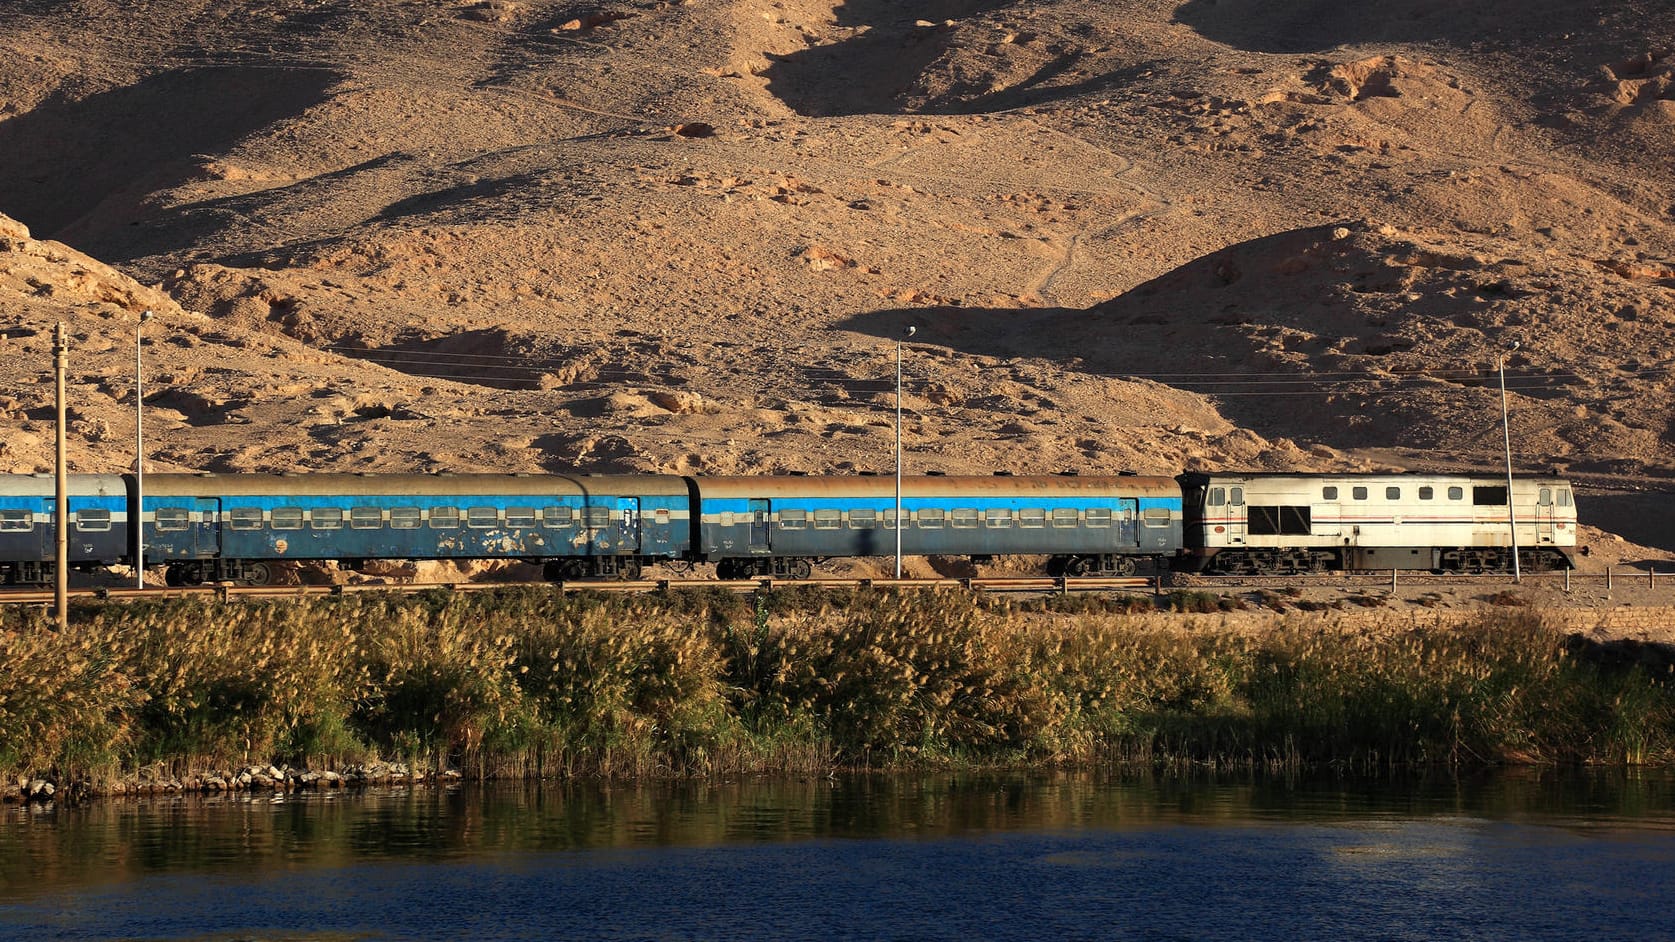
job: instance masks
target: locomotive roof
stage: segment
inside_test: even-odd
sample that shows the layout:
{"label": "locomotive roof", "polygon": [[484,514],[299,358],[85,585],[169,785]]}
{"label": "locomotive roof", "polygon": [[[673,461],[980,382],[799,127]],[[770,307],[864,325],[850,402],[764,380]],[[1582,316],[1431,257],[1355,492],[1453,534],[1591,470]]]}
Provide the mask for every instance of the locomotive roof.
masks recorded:
{"label": "locomotive roof", "polygon": [[[1360,480],[1368,481],[1391,480],[1413,481],[1418,480],[1465,482],[1506,483],[1505,473],[1486,472],[1482,473],[1456,472],[1434,473],[1424,472],[1276,472],[1213,471],[1209,472],[1183,472],[1174,479],[1183,484],[1202,484],[1214,481],[1235,480],[1283,480],[1312,481]],[[1546,474],[1514,473],[1513,480],[1519,483],[1535,482],[1568,485],[1570,481],[1550,473]]]}

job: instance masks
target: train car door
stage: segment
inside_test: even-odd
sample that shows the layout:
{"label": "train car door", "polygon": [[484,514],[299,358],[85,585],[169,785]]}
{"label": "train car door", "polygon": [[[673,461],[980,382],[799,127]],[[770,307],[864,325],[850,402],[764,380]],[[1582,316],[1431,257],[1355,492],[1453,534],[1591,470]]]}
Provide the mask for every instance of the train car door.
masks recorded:
{"label": "train car door", "polygon": [[771,549],[770,524],[771,505],[769,499],[749,499],[748,506],[750,516],[749,527],[749,549],[754,552],[765,552]]}
{"label": "train car door", "polygon": [[1538,489],[1535,522],[1537,543],[1553,543],[1555,539],[1555,505],[1553,488],[1544,485]]}
{"label": "train car door", "polygon": [[191,526],[196,555],[200,558],[212,558],[220,555],[219,525],[219,500],[212,498],[197,498],[192,509]]}
{"label": "train car door", "polygon": [[1242,545],[1246,543],[1247,523],[1247,512],[1243,486],[1231,485],[1227,490],[1226,522],[1228,543]]}
{"label": "train car door", "polygon": [[1118,549],[1125,549],[1139,546],[1139,536],[1137,527],[1138,509],[1138,498],[1119,498],[1116,525],[1116,534]]}
{"label": "train car door", "polygon": [[641,526],[638,498],[618,498],[617,506],[620,523],[618,546],[619,552],[639,553],[641,540]]}

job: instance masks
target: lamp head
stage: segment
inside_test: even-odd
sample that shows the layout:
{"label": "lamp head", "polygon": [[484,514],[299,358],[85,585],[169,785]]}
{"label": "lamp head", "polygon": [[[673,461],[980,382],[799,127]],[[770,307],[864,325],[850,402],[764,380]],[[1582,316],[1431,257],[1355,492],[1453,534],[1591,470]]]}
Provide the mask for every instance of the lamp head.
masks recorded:
{"label": "lamp head", "polygon": [[910,325],[904,328],[904,337],[913,337],[916,333],[916,326]]}
{"label": "lamp head", "polygon": [[151,319],[154,317],[154,311],[147,309],[143,311],[139,316],[142,323]]}

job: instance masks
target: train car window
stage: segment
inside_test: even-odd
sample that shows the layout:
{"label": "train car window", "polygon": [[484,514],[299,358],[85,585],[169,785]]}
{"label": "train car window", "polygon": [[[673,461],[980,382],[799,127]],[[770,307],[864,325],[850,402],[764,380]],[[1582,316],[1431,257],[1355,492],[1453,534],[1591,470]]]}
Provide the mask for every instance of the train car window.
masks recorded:
{"label": "train car window", "polygon": [[1394,501],[1401,499],[1401,488],[1396,486],[1390,486],[1386,488],[1386,499]]}
{"label": "train car window", "polygon": [[1338,488],[1335,486],[1324,486],[1322,489],[1322,500],[1333,501],[1338,500]]}
{"label": "train car window", "polygon": [[779,513],[779,524],[782,529],[804,529],[807,524],[807,511],[800,509],[781,509]]}
{"label": "train car window", "polygon": [[[885,529],[894,529],[896,525],[896,512],[893,507],[887,508],[880,513],[881,526]],[[904,511],[911,520],[911,511]]]}
{"label": "train car window", "polygon": [[1225,488],[1219,487],[1214,487],[1209,489],[1207,502],[1208,506],[1215,506],[1217,507],[1226,505],[1226,495]]}
{"label": "train car window", "polygon": [[1009,508],[989,508],[985,515],[987,528],[1005,528],[1012,526],[1012,514]]}
{"label": "train car window", "polygon": [[1240,506],[1244,504],[1243,491],[1243,487],[1231,487],[1229,490],[1229,504],[1232,506]]}
{"label": "train car window", "polygon": [[922,529],[938,529],[943,528],[946,516],[944,510],[937,508],[922,508],[915,513],[918,526]]}
{"label": "train car window", "polygon": [[851,529],[874,529],[877,525],[877,515],[875,510],[870,508],[858,508],[849,512],[849,521]]}
{"label": "train car window", "polygon": [[310,528],[317,530],[324,529],[339,529],[342,525],[344,514],[342,508],[330,507],[322,507],[309,510]]}
{"label": "train car window", "polygon": [[158,508],[153,515],[154,528],[159,531],[183,531],[188,529],[190,525],[190,512],[183,508]]}
{"label": "train car window", "polygon": [[816,509],[814,513],[814,529],[837,529],[841,527],[842,521],[842,512],[834,509]]}
{"label": "train car window", "polygon": [[505,523],[506,527],[533,528],[536,524],[536,510],[532,507],[508,507],[505,512]]}
{"label": "train car window", "polygon": [[1450,486],[1447,490],[1447,499],[1457,501],[1463,499],[1463,489],[1458,486]]}
{"label": "train car window", "polygon": [[460,513],[458,508],[450,506],[432,506],[427,517],[430,528],[437,529],[448,529],[457,528],[460,523]]}
{"label": "train car window", "polygon": [[1503,484],[1493,486],[1472,486],[1472,503],[1476,506],[1507,506],[1507,489]]}
{"label": "train car window", "polygon": [[1567,488],[1560,488],[1558,491],[1558,505],[1562,507],[1567,507],[1571,506],[1571,491]]}
{"label": "train car window", "polygon": [[75,517],[75,526],[78,531],[99,532],[111,530],[111,518],[109,510],[99,509],[87,509],[76,512]]}
{"label": "train car window", "polygon": [[392,507],[389,511],[389,524],[392,529],[416,529],[420,527],[422,519],[421,509],[417,507]]}
{"label": "train car window", "polygon": [[303,511],[301,507],[277,507],[272,510],[270,516],[270,526],[276,530],[291,530],[302,529],[304,524]]}
{"label": "train car window", "polygon": [[1038,528],[1046,525],[1046,510],[1042,508],[1023,508],[1018,511],[1018,527]]}
{"label": "train car window", "polygon": [[573,522],[573,514],[571,508],[562,506],[548,506],[541,510],[543,526],[550,528],[569,527]]}
{"label": "train car window", "polygon": [[956,508],[949,514],[951,526],[957,528],[972,528],[977,526],[979,521],[979,512],[972,508]]}
{"label": "train car window", "polygon": [[1141,521],[1144,526],[1153,527],[1165,527],[1170,525],[1172,518],[1171,511],[1165,507],[1148,507],[1141,512]]}
{"label": "train car window", "polygon": [[1112,518],[1112,511],[1108,508],[1088,508],[1085,512],[1085,526],[1092,528],[1106,528],[1111,526]]}
{"label": "train car window", "polygon": [[381,507],[357,506],[351,508],[349,517],[351,528],[358,529],[377,529],[383,526],[383,513]]}
{"label": "train car window", "polygon": [[1252,505],[1248,517],[1248,530],[1251,535],[1258,536],[1291,535],[1311,535],[1311,508],[1306,505],[1280,505],[1268,506]]}
{"label": "train car window", "polygon": [[1368,499],[1368,488],[1364,486],[1356,486],[1352,488],[1352,499],[1357,500],[1364,500]]}
{"label": "train car window", "polygon": [[228,518],[231,529],[236,530],[261,530],[263,525],[263,513],[260,508],[252,507],[235,507],[228,510]]}
{"label": "train car window", "polygon": [[10,532],[32,530],[34,525],[32,510],[0,510],[0,532]]}
{"label": "train car window", "polygon": [[1553,505],[1552,489],[1544,487],[1538,489],[1538,498],[1537,502],[1538,506],[1548,507]]}
{"label": "train car window", "polygon": [[661,526],[667,526],[671,521],[671,511],[667,509],[656,509],[653,515],[655,524]]}
{"label": "train car window", "polygon": [[1418,489],[1418,498],[1421,500],[1432,500],[1434,497],[1434,489],[1429,486],[1423,486]]}
{"label": "train car window", "polygon": [[717,525],[724,528],[731,527],[736,524],[736,515],[730,511],[724,511],[717,514]]}
{"label": "train car window", "polygon": [[612,521],[611,509],[607,507],[589,506],[584,509],[584,521],[588,527],[596,529],[610,526]]}
{"label": "train car window", "polygon": [[1077,526],[1079,521],[1079,511],[1074,508],[1054,508],[1051,515],[1052,526],[1060,528],[1072,528]]}
{"label": "train car window", "polygon": [[465,518],[467,527],[481,529],[494,528],[499,522],[499,514],[497,508],[489,506],[474,506],[466,509]]}

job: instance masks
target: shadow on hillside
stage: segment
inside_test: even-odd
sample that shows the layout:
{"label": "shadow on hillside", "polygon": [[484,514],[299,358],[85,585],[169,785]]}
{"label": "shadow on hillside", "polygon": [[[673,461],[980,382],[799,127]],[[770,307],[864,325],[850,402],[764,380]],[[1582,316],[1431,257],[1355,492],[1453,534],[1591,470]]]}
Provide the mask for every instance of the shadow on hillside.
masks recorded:
{"label": "shadow on hillside", "polygon": [[339,79],[337,73],[323,70],[220,67],[167,72],[76,101],[59,95],[0,125],[0,210],[28,225],[37,237],[64,240],[105,261],[118,263],[136,255],[134,237],[127,230],[151,214],[145,203],[154,194],[186,182],[201,172],[202,155],[220,156],[254,132],[302,112],[325,99],[327,89]]}
{"label": "shadow on hillside", "polygon": [[1464,46],[1485,42],[1512,42],[1546,39],[1595,26],[1604,4],[1577,4],[1566,0],[1488,0],[1465,4],[1444,0],[1391,0],[1378,4],[1343,3],[1339,0],[1298,0],[1282,4],[1267,0],[1187,0],[1175,10],[1174,19],[1209,39],[1246,51],[1270,53],[1320,52],[1342,46],[1369,43],[1443,43]]}

